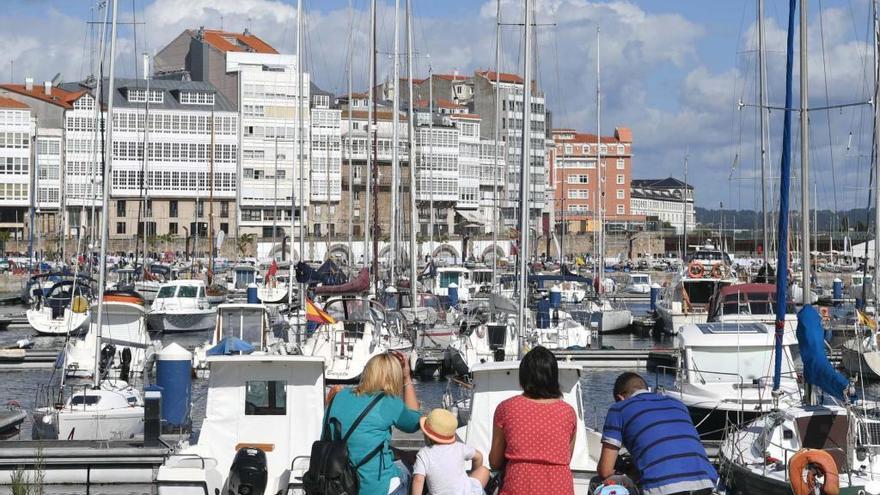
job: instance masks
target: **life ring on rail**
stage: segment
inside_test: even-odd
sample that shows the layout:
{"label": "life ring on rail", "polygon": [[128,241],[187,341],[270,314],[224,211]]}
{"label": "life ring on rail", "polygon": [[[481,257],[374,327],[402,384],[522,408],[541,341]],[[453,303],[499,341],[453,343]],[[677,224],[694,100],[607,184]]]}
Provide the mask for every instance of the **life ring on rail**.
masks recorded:
{"label": "life ring on rail", "polygon": [[814,493],[816,482],[816,475],[820,473],[824,476],[824,483],[821,491],[826,495],[840,495],[838,468],[830,453],[826,451],[817,449],[802,449],[789,460],[789,477],[792,490],[795,495],[808,495]]}
{"label": "life ring on rail", "polygon": [[692,261],[688,267],[688,273],[691,278],[702,278],[704,275],[705,269],[702,264],[696,261]]}
{"label": "life ring on rail", "polygon": [[829,308],[824,306],[820,307],[820,314],[823,321],[824,322],[826,322],[830,320],[830,315]]}
{"label": "life ring on rail", "polygon": [[719,279],[723,277],[724,271],[723,264],[719,262],[714,264],[711,269],[710,274],[712,278]]}

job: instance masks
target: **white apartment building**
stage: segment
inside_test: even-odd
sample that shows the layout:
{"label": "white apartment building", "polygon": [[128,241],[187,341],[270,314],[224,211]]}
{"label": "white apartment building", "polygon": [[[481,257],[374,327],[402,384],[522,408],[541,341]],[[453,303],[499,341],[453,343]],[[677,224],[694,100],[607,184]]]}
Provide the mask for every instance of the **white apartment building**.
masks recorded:
{"label": "white apartment building", "polygon": [[[311,150],[309,104],[309,74],[303,74],[303,91],[298,90],[298,64],[296,56],[267,53],[226,52],[227,73],[237,73],[241,89],[240,105],[242,129],[241,142],[241,177],[239,195],[241,218],[241,233],[255,233],[264,237],[271,237],[273,222],[280,230],[289,231],[291,207],[293,203],[307,212],[310,199],[309,193],[311,189],[309,161]],[[300,142],[298,117],[301,106],[306,111],[303,115],[302,156],[298,158]],[[300,190],[305,192],[304,197],[299,197]]]}
{"label": "white apartment building", "polygon": [[[483,138],[494,139],[496,110],[500,112],[500,129],[499,136],[506,149],[506,193],[501,205],[503,223],[508,226],[515,226],[518,222],[515,212],[518,206],[522,139],[526,126],[530,129],[531,148],[530,171],[530,218],[538,218],[545,209],[546,201],[545,191],[547,182],[545,164],[547,119],[544,94],[538,91],[534,82],[531,97],[531,122],[524,126],[522,119],[524,88],[523,79],[514,74],[500,74],[497,86],[495,72],[477,72],[473,78],[473,104],[474,112],[482,116],[481,134]],[[501,109],[495,109],[495,91],[500,91]]]}
{"label": "white apartment building", "polygon": [[23,234],[25,215],[30,204],[31,149],[34,126],[29,106],[16,100],[0,97],[0,228],[7,229]]}
{"label": "white apartment building", "polygon": [[417,185],[416,196],[419,207],[420,233],[428,236],[431,217],[431,206],[433,203],[434,215],[433,233],[438,234],[449,234],[453,232],[454,218],[450,218],[456,209],[460,199],[459,187],[460,165],[460,129],[454,126],[449,118],[435,119],[434,126],[422,125],[415,128],[417,165],[416,174]]}
{"label": "white apartment building", "polygon": [[492,139],[480,138],[480,168],[479,191],[479,212],[484,221],[485,232],[491,233],[495,222],[495,218],[501,219],[501,214],[495,210],[501,206],[496,199],[500,200],[504,196],[505,184],[506,157],[503,143],[497,143]]}
{"label": "white apartment building", "polygon": [[312,85],[311,90],[311,129],[310,200],[312,204],[312,227],[311,232],[315,235],[337,235],[334,218],[341,201],[342,178],[341,119],[341,109],[329,108],[334,96]]}
{"label": "white apartment building", "polygon": [[[656,218],[661,222],[666,222],[674,228],[677,234],[683,233],[685,218],[690,229],[695,226],[694,199],[694,187],[674,178],[670,177],[665,179],[632,179],[631,184],[631,214],[636,215],[643,215]],[[686,191],[686,200],[682,199]]]}
{"label": "white apartment building", "polygon": [[[147,80],[117,79],[114,97],[113,163],[111,185],[111,238],[130,238],[147,228],[147,235],[206,236],[211,210],[208,200],[213,195],[214,234],[230,234],[234,219],[234,203],[237,189],[238,117],[236,109],[210,83],[173,80],[150,80],[147,94]],[[145,115],[150,115],[146,137],[144,133]],[[149,143],[146,162],[144,158],[145,142]],[[148,199],[144,208],[142,197]]]}
{"label": "white apartment building", "polygon": [[61,205],[61,192],[62,178],[61,173],[63,160],[62,153],[64,143],[62,130],[55,128],[38,128],[36,132],[36,165],[37,181],[35,185],[36,193],[36,205],[41,211],[52,210],[57,211]]}

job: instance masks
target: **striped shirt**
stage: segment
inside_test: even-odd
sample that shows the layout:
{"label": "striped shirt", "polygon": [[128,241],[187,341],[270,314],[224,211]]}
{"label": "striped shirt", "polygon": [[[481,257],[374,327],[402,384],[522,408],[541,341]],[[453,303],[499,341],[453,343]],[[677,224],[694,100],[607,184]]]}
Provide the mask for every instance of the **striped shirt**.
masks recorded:
{"label": "striped shirt", "polygon": [[686,407],[678,400],[643,390],[635,393],[627,399],[613,404],[607,413],[602,439],[603,443],[618,447],[624,447],[630,452],[634,464],[641,476],[640,484],[644,495],[664,495],[712,488],[717,480],[717,473],[709,461]]}

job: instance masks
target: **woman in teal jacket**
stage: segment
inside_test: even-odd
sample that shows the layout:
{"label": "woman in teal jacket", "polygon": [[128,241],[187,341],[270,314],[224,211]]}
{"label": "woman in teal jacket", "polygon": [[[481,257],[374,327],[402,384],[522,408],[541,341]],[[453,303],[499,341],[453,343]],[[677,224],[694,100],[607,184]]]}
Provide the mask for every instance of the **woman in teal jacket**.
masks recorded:
{"label": "woman in teal jacket", "polygon": [[351,463],[358,464],[372,455],[358,470],[360,485],[359,495],[408,495],[410,472],[402,463],[395,462],[390,447],[392,426],[408,433],[420,431],[419,403],[413,387],[407,359],[402,354],[389,352],[374,356],[366,364],[359,383],[356,387],[342,389],[333,397],[330,408],[324,415],[339,420],[343,435],[362,412],[378,394],[384,393],[384,397],[373,407],[347,440]]}

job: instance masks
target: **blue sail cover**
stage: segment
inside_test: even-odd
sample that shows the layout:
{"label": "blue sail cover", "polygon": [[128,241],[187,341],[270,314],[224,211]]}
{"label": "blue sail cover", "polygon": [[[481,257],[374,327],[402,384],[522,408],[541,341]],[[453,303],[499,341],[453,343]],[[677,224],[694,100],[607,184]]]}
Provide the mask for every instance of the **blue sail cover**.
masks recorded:
{"label": "blue sail cover", "polygon": [[844,394],[849,385],[848,380],[833,368],[826,355],[824,339],[824,331],[820,315],[812,305],[805,305],[798,314],[797,339],[799,343],[801,357],[803,362],[805,378],[807,382],[820,388],[826,393],[840,400],[845,400]]}

